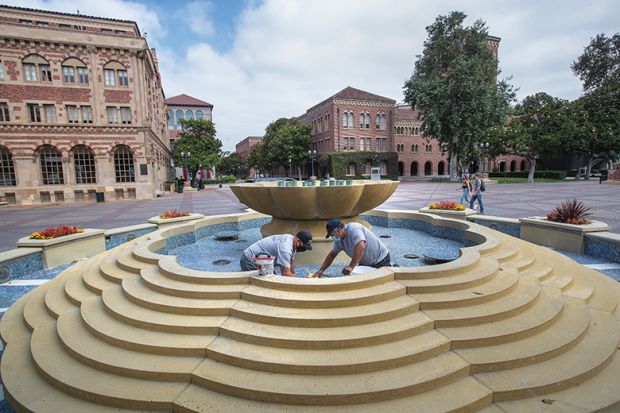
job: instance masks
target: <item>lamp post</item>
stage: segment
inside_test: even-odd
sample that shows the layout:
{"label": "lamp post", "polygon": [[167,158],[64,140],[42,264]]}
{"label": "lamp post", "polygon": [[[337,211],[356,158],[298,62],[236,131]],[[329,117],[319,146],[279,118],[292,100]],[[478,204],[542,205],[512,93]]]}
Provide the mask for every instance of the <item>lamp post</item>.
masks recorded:
{"label": "lamp post", "polygon": [[486,158],[486,154],[488,153],[489,147],[489,143],[487,142],[485,143],[480,143],[480,150],[482,155],[481,172],[487,171],[488,174],[488,164],[487,162],[487,166],[485,169],[484,165]]}
{"label": "lamp post", "polygon": [[289,177],[293,178],[292,177],[292,159],[289,157],[288,161],[289,165]]}
{"label": "lamp post", "polygon": [[317,153],[316,150],[308,150],[308,156],[310,157],[311,161],[311,166],[312,174],[313,178],[315,176],[314,169],[314,161],[316,157]]}

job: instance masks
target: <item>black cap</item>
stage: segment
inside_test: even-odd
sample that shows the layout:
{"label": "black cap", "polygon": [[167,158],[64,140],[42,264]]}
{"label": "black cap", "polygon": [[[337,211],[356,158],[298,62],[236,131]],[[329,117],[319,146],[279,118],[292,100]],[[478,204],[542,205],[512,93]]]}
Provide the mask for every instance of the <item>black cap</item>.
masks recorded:
{"label": "black cap", "polygon": [[303,245],[306,249],[307,250],[312,250],[312,246],[311,244],[312,240],[312,236],[310,232],[304,230],[297,232],[296,237],[298,238],[302,241]]}
{"label": "black cap", "polygon": [[332,219],[327,222],[326,226],[326,230],[327,232],[325,238],[329,238],[332,234],[334,230],[342,226],[342,224],[341,220],[337,219]]}

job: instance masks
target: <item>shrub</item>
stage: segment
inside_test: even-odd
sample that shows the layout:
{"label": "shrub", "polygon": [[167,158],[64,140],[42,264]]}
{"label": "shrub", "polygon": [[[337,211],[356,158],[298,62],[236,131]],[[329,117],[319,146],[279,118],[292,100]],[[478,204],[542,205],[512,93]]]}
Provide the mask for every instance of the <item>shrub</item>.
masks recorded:
{"label": "shrub", "polygon": [[430,209],[447,210],[462,211],[466,210],[464,205],[449,201],[442,201],[437,203],[432,203],[429,207]]}
{"label": "shrub", "polygon": [[51,227],[39,232],[34,232],[30,235],[30,239],[39,239],[43,240],[56,238],[77,233],[81,233],[86,230],[78,228],[75,226],[70,226],[62,225],[55,228]]}
{"label": "shrub", "polygon": [[220,177],[220,181],[223,183],[233,183],[237,181],[237,177],[232,175],[224,175]]}
{"label": "shrub", "polygon": [[188,211],[182,212],[176,209],[172,209],[174,210],[163,212],[159,217],[162,219],[169,219],[174,218],[187,216],[191,215]]}
{"label": "shrub", "polygon": [[592,214],[588,212],[591,209],[587,207],[580,201],[574,200],[566,201],[560,205],[555,207],[554,210],[547,214],[547,220],[555,222],[565,223],[577,225],[584,225],[592,222],[585,218]]}
{"label": "shrub", "polygon": [[[534,178],[541,178],[562,180],[566,178],[567,174],[567,171],[558,171],[560,170],[552,171],[553,170],[545,171],[534,171]],[[489,177],[494,178],[500,178],[504,177],[515,178],[528,178],[528,171],[516,171],[514,172],[493,172],[489,173]]]}

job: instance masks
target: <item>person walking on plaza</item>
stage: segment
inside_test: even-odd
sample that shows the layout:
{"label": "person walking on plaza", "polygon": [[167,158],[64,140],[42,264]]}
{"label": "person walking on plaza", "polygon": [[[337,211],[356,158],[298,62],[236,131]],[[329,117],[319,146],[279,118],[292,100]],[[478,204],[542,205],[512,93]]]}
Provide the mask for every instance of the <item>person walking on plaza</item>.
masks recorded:
{"label": "person walking on plaza", "polygon": [[482,192],[485,192],[485,187],[481,177],[477,174],[473,174],[473,193],[470,199],[470,209],[474,209],[474,204],[477,200],[480,210],[480,214],[484,214],[484,209]]}
{"label": "person walking on plaza", "polygon": [[262,239],[254,243],[245,250],[240,259],[240,266],[242,271],[248,271],[257,269],[254,257],[262,253],[275,257],[275,261],[274,266],[280,266],[282,276],[295,277],[295,272],[294,257],[296,252],[303,252],[308,250],[312,250],[312,236],[310,232],[306,231],[299,231],[295,236],[288,234],[279,234],[270,236]]}
{"label": "person walking on plaza", "polygon": [[332,219],[326,223],[326,238],[332,237],[334,241],[333,247],[326,257],[319,270],[311,276],[313,278],[322,276],[325,271],[329,268],[336,256],[343,250],[351,259],[350,263],[342,270],[342,274],[349,275],[357,265],[367,266],[377,268],[388,266],[390,265],[390,255],[386,246],[381,242],[377,236],[364,226],[358,223],[350,223],[345,225],[338,219]]}
{"label": "person walking on plaza", "polygon": [[470,201],[469,197],[469,193],[472,191],[472,187],[471,183],[469,179],[469,174],[465,173],[463,176],[462,181],[462,195],[459,204],[463,205],[467,205],[465,203]]}

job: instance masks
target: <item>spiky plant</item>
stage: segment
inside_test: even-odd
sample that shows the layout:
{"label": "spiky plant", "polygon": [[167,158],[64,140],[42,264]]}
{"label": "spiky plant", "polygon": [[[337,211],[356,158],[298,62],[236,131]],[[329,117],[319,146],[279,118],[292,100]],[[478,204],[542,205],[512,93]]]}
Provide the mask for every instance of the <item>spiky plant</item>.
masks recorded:
{"label": "spiky plant", "polygon": [[582,202],[575,199],[571,200],[567,200],[560,205],[555,207],[555,209],[547,214],[547,220],[578,225],[582,225],[592,223],[586,217],[591,215],[590,208],[586,207]]}

